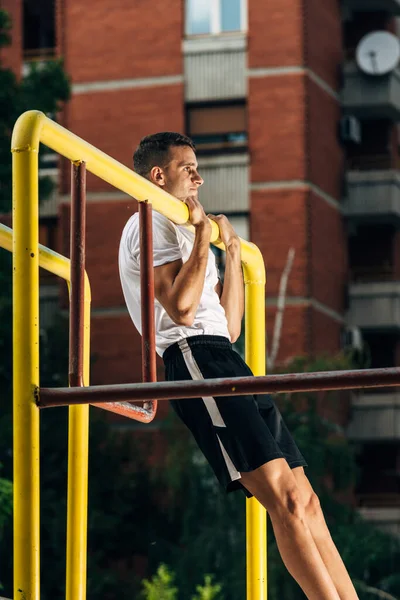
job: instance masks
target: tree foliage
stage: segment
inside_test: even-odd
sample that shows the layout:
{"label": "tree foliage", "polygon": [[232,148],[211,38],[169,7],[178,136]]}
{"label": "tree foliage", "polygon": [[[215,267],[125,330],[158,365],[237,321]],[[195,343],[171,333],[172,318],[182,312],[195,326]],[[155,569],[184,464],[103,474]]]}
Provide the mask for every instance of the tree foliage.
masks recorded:
{"label": "tree foliage", "polygon": [[[165,564],[161,564],[158,568],[156,573],[150,580],[146,579],[142,582],[143,588],[141,594],[142,600],[177,600],[178,589],[175,582],[176,577],[172,572]],[[221,595],[222,585],[213,583],[213,577],[207,574],[204,578],[204,585],[196,585],[196,594],[191,597],[191,600],[224,600]]]}
{"label": "tree foliage", "polygon": [[[70,96],[70,81],[64,70],[62,61],[58,59],[34,63],[30,63],[28,73],[20,79],[11,70],[0,67],[0,213],[11,211],[11,151],[11,133],[17,117],[27,110],[37,109],[49,115],[56,115],[61,106]],[[0,47],[7,45],[11,39],[11,22],[9,16],[4,10],[0,10]],[[40,183],[42,197],[50,191],[51,186],[49,181],[43,178]]]}

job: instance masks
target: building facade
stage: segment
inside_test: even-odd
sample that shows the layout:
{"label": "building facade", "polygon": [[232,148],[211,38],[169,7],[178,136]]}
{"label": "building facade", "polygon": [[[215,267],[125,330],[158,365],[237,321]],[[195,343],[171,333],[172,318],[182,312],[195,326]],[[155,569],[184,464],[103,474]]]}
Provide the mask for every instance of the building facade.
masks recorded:
{"label": "building facade", "polygon": [[[360,42],[375,31],[397,34],[400,0],[285,0],[267,5],[253,0],[155,0],[151,2],[118,0],[83,3],[78,0],[2,0],[1,5],[12,13],[13,44],[2,53],[2,62],[21,74],[31,61],[60,55],[72,82],[72,98],[58,117],[59,123],[131,168],[133,150],[144,135],[163,130],[187,132],[197,143],[200,171],[205,181],[200,196],[207,212],[227,214],[243,238],[253,241],[262,251],[267,269],[267,329],[271,339],[282,274],[291,248],[296,252],[286,291],[286,303],[278,361],[283,362],[297,355],[335,353],[346,343],[362,350],[363,366],[382,367],[400,364],[400,196],[399,161],[400,71],[396,65],[384,73],[366,73],[359,59]],[[118,243],[124,223],[137,208],[137,202],[89,174],[87,224],[87,267],[92,287],[93,308],[92,319],[93,384],[140,381],[140,344],[124,304],[117,268]],[[385,528],[400,531],[400,394],[387,388],[378,392],[354,394],[347,434],[360,445],[360,466],[363,471],[357,498],[365,514]],[[57,180],[57,191],[41,207],[41,241],[69,255],[69,165],[44,154],[42,169]],[[48,279],[42,287],[43,320],[50,320],[60,292],[56,283]]]}

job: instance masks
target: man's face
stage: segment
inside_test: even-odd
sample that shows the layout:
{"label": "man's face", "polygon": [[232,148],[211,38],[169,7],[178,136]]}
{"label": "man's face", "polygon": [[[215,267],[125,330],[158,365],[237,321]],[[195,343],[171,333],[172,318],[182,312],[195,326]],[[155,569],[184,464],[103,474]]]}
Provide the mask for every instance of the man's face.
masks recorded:
{"label": "man's face", "polygon": [[162,175],[157,184],[163,189],[178,199],[184,201],[189,197],[198,198],[198,188],[202,185],[203,181],[197,170],[198,165],[195,153],[189,146],[172,146],[169,151],[169,161],[166,166],[162,169]]}

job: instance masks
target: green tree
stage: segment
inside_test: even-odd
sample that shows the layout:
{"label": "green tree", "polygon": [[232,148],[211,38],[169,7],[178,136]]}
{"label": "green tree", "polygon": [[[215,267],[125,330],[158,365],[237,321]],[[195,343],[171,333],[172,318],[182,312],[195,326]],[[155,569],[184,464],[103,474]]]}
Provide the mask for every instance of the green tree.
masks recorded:
{"label": "green tree", "polygon": [[158,568],[156,573],[151,580],[144,579],[143,584],[143,589],[142,596],[143,600],[176,600],[178,590],[174,584],[174,576],[165,564],[161,564]]}
{"label": "green tree", "polygon": [[[142,583],[143,589],[141,593],[142,600],[177,600],[178,589],[175,584],[175,575],[165,564],[161,564],[154,575],[151,580],[145,579]],[[213,583],[213,577],[209,575],[205,575],[204,580],[204,585],[196,585],[196,595],[191,597],[191,600],[224,600],[220,594],[223,586]]]}
{"label": "green tree", "polygon": [[193,600],[223,600],[221,595],[222,585],[213,583],[213,577],[209,575],[205,575],[204,586],[200,585],[196,586],[196,590],[197,594],[191,598]]}
{"label": "green tree", "polygon": [[[70,84],[69,79],[64,70],[62,60],[51,60],[41,63],[32,63],[28,74],[20,80],[10,69],[0,68],[0,213],[5,213],[11,210],[12,179],[11,174],[11,156],[10,147],[11,133],[15,122],[19,115],[30,109],[36,109],[51,115],[55,115],[64,101],[68,100],[70,96]],[[11,21],[6,11],[0,9],[0,48],[10,43],[11,37]],[[51,191],[51,182],[46,178],[41,178],[40,185],[40,193],[42,198]]]}

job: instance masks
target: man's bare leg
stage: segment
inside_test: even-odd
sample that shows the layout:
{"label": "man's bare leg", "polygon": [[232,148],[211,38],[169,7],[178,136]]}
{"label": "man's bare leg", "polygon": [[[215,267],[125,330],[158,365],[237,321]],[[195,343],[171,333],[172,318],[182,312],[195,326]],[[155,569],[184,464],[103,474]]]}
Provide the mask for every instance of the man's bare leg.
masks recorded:
{"label": "man's bare leg", "polygon": [[309,600],[341,600],[339,595],[319,552],[306,520],[305,509],[295,477],[285,459],[275,459],[248,473],[242,473],[241,482],[259,501],[268,511],[273,527],[280,554],[288,570],[301,587]]}
{"label": "man's bare leg", "polygon": [[305,509],[307,522],[316,545],[339,594],[341,600],[358,600],[357,594],[345,566],[328,530],[323,513],[320,506],[319,500],[312,488],[311,484],[306,476],[302,467],[299,467],[292,470],[295,477]]}

